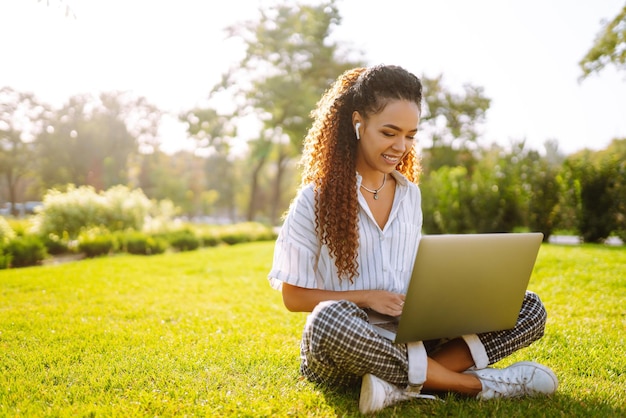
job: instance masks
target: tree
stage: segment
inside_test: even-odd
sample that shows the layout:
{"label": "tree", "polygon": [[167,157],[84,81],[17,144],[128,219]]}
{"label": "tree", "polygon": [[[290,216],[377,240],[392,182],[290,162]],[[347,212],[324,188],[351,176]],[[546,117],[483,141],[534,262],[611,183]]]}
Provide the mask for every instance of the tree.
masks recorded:
{"label": "tree", "polygon": [[621,139],[614,139],[606,149],[598,152],[599,156],[605,164],[611,167],[611,179],[609,191],[611,197],[615,228],[613,232],[626,244],[626,138]]}
{"label": "tree", "polygon": [[340,23],[341,19],[334,0],[329,0],[317,5],[284,2],[266,10],[260,9],[260,20],[244,22],[228,28],[228,36],[242,39],[246,47],[245,57],[238,65],[223,75],[222,80],[212,91],[212,95],[227,91],[235,98],[236,108],[232,116],[240,118],[250,114],[256,115],[263,125],[262,131],[252,145],[255,168],[252,173],[248,219],[253,221],[257,208],[255,199],[260,194],[255,185],[259,184],[258,178],[265,164],[273,158],[275,164],[274,179],[269,214],[270,222],[277,223],[280,210],[284,205],[285,175],[295,157],[300,154],[303,139],[310,124],[308,115],[321,95],[338,75],[347,69],[364,64],[359,60],[351,60],[342,52],[338,43],[329,39],[332,28]]}
{"label": "tree", "polygon": [[47,130],[38,138],[41,176],[44,185],[48,188],[71,183],[79,186],[86,185],[92,186],[97,190],[103,190],[113,185],[127,183],[126,168],[128,155],[136,151],[136,140],[130,135],[121,117],[119,104],[104,95],[104,102],[96,99],[89,95],[78,95],[71,98],[66,105],[54,115]]}
{"label": "tree", "polygon": [[524,210],[527,216],[528,227],[533,231],[538,231],[544,233],[544,241],[548,242],[551,235],[561,220],[561,200],[559,178],[562,163],[564,158],[558,150],[558,144],[556,140],[552,139],[544,142],[546,154],[542,159],[536,151],[529,151],[525,159],[529,169],[526,174],[526,179],[529,195]]}
{"label": "tree", "polygon": [[8,192],[8,200],[11,204],[11,214],[17,215],[15,204],[18,199],[18,188],[21,181],[34,169],[34,139],[41,131],[43,127],[43,117],[49,111],[44,105],[40,104],[32,93],[24,93],[18,92],[9,87],[5,87],[0,90],[0,174],[5,182]]}
{"label": "tree", "polygon": [[197,149],[206,156],[204,167],[204,178],[207,193],[199,192],[198,197],[197,215],[215,215],[214,209],[218,208],[223,210],[231,220],[235,221],[236,214],[235,189],[235,177],[234,158],[231,154],[231,143],[235,140],[237,133],[237,127],[232,116],[221,114],[216,109],[199,107],[178,115],[181,121],[187,124],[187,131],[190,136],[195,139]]}
{"label": "tree", "polygon": [[591,48],[579,63],[583,73],[581,77],[584,79],[592,73],[598,73],[608,65],[612,64],[621,70],[626,69],[626,4],[621,11],[614,19],[608,22],[603,22],[603,27],[597,35],[593,45]]}
{"label": "tree", "polygon": [[606,153],[584,150],[568,157],[564,164],[565,186],[574,192],[570,197],[570,206],[575,207],[575,225],[584,242],[601,243],[617,228],[616,221],[616,207],[620,199],[615,199],[616,182],[619,182],[619,162],[610,155],[607,157]]}
{"label": "tree", "polygon": [[136,98],[128,93],[118,92],[101,93],[97,98],[90,95],[78,95],[71,97],[61,109],[55,111],[48,119],[48,127],[37,137],[40,176],[45,187],[49,188],[70,183],[77,185],[91,185],[99,191],[118,184],[126,184],[130,183],[129,166],[138,153],[140,144],[150,150],[158,149],[158,138],[157,133],[161,112],[142,98]]}
{"label": "tree", "polygon": [[480,128],[486,117],[486,113],[490,105],[491,100],[484,95],[484,88],[467,84],[463,85],[463,93],[454,93],[443,85],[443,75],[433,78],[423,77],[425,108],[423,112],[421,123],[422,127],[422,139],[430,139],[430,146],[424,149],[428,156],[425,160],[427,165],[424,169],[435,170],[443,166],[450,166],[463,165],[471,172],[471,167],[475,162],[472,152],[481,133]]}

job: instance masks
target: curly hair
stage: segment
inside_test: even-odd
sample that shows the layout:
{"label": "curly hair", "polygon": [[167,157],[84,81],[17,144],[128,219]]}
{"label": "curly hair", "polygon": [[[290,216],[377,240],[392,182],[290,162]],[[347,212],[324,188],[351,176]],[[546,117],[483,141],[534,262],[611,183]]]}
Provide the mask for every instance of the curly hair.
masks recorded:
{"label": "curly hair", "polygon": [[[383,111],[386,105],[393,100],[406,100],[416,103],[421,112],[422,88],[420,80],[414,75],[398,66],[379,65],[373,67],[352,69],[343,73],[324,94],[311,114],[313,123],[305,139],[301,163],[303,170],[301,188],[312,183],[316,194],[315,219],[316,231],[322,244],[327,245],[330,255],[334,258],[340,280],[347,278],[352,282],[357,275],[358,231],[358,209],[356,167],[357,142],[352,124],[352,113],[357,110],[365,118]],[[412,147],[396,168],[412,182],[417,183],[421,169],[416,149]]]}

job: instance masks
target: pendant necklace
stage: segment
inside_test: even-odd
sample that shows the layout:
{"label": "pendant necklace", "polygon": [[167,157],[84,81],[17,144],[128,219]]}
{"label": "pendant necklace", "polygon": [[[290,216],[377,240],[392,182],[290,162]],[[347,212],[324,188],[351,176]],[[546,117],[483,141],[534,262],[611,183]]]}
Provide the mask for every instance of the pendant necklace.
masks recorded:
{"label": "pendant necklace", "polygon": [[385,186],[386,182],[386,173],[384,176],[382,185],[377,189],[373,190],[368,188],[362,184],[361,185],[362,188],[371,193],[373,193],[374,197],[373,195],[374,200],[378,200],[379,199],[378,192]]}

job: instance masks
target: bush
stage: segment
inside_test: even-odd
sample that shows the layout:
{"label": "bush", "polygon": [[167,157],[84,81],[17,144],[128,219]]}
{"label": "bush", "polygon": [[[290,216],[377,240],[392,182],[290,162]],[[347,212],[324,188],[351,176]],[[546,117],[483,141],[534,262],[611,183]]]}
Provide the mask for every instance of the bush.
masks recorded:
{"label": "bush", "polygon": [[192,230],[186,229],[175,231],[166,234],[165,238],[173,248],[179,251],[190,251],[198,249],[200,245],[200,240]]}
{"label": "bush", "polygon": [[576,227],[584,242],[593,243],[601,243],[609,237],[612,231],[616,230],[615,204],[617,200],[612,192],[616,178],[613,165],[606,161],[594,162],[592,152],[586,151],[576,155],[570,156],[563,166],[567,180],[566,186],[573,190],[572,204],[576,209],[575,217]]}
{"label": "bush", "polygon": [[152,204],[150,201],[140,189],[131,190],[125,186],[118,185],[111,188],[101,194],[106,202],[104,214],[104,224],[110,231],[117,231],[129,229],[142,230],[146,218],[151,208]]}
{"label": "bush", "polygon": [[71,252],[69,245],[69,238],[67,234],[62,238],[61,238],[54,234],[48,234],[41,237],[40,238],[47,250],[48,254],[55,255],[65,254]]}
{"label": "bush", "polygon": [[43,200],[43,207],[35,217],[35,227],[40,235],[46,235],[53,234],[60,237],[66,234],[72,239],[76,239],[82,229],[86,227],[103,225],[105,221],[105,202],[102,196],[97,194],[94,188],[89,186],[83,186],[79,188],[70,185],[65,193],[55,189],[48,191]]}
{"label": "bush", "polygon": [[11,260],[12,258],[10,254],[5,253],[5,251],[1,246],[0,248],[0,270],[9,268],[11,264]]}
{"label": "bush", "polygon": [[0,245],[3,245],[8,243],[8,242],[16,237],[16,233],[15,232],[4,217],[0,217]]}
{"label": "bush", "polygon": [[46,249],[42,241],[37,236],[29,235],[17,237],[9,242],[5,248],[5,250],[11,257],[11,267],[20,267],[33,266],[41,263],[46,258],[47,254]]}
{"label": "bush", "polygon": [[130,232],[123,235],[122,243],[122,250],[130,254],[145,255],[151,255],[160,254],[166,251],[168,247],[168,243],[164,238],[150,236],[144,233],[138,232]]}
{"label": "bush", "polygon": [[213,230],[201,230],[196,234],[198,234],[202,247],[214,247],[220,244],[221,242],[217,232]]}
{"label": "bush", "polygon": [[276,234],[273,229],[260,223],[252,222],[247,222],[238,224],[224,226],[220,228],[218,235],[221,241],[231,245],[241,243],[257,241],[272,240],[276,238]]}
{"label": "bush", "polygon": [[[105,227],[111,231],[120,231],[129,229],[142,230],[145,220],[150,217],[161,217],[161,223],[166,223],[173,210],[170,205],[163,203],[153,204],[143,193],[140,189],[131,190],[124,186],[115,186],[104,192],[98,193],[90,186],[75,187],[70,185],[65,193],[52,189],[44,196],[43,206],[34,219],[34,229],[42,236],[53,234],[60,237],[66,234],[71,239],[76,239],[84,228]],[[163,210],[167,213],[159,213]]]}
{"label": "bush", "polygon": [[79,251],[84,253],[88,257],[95,257],[105,255],[116,250],[117,246],[117,242],[116,237],[108,232],[107,230],[98,228],[93,229],[82,232],[78,240],[78,247]]}
{"label": "bush", "polygon": [[11,228],[15,232],[15,236],[22,236],[26,235],[30,233],[32,228],[32,221],[33,217],[29,217],[21,219],[11,218],[5,220]]}

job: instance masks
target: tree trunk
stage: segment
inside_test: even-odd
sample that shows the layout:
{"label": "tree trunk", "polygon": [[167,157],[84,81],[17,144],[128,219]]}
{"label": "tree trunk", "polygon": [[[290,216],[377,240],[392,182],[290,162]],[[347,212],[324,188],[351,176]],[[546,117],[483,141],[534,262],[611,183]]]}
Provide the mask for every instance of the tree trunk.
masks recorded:
{"label": "tree trunk", "polygon": [[250,196],[249,207],[248,205],[247,221],[251,222],[255,219],[257,208],[258,184],[258,178],[263,167],[266,161],[266,155],[257,160],[257,163],[253,169],[252,174]]}
{"label": "tree trunk", "polygon": [[272,203],[271,204],[270,219],[271,225],[278,225],[279,214],[278,212],[281,207],[282,198],[282,188],[283,180],[286,169],[287,163],[289,159],[286,153],[281,149],[276,164],[277,169],[274,183]]}

